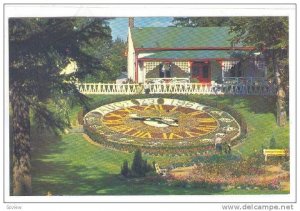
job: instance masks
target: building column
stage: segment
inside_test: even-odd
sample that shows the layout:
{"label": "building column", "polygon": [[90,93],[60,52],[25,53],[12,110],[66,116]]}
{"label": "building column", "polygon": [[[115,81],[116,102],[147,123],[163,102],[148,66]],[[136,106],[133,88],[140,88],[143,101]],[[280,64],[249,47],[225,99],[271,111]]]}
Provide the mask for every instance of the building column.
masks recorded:
{"label": "building column", "polygon": [[139,83],[138,82],[138,56],[136,52],[135,57],[135,82]]}

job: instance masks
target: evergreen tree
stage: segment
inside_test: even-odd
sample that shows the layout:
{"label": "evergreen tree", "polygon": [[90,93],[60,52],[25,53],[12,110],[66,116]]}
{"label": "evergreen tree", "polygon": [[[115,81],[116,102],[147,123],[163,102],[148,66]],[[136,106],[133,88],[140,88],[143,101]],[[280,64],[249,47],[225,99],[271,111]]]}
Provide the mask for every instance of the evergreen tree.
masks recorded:
{"label": "evergreen tree", "polygon": [[[69,126],[67,107],[74,104],[86,104],[86,97],[79,93],[73,81],[74,77],[81,78],[87,73],[93,74],[101,69],[106,69],[102,65],[101,60],[84,52],[81,47],[87,44],[92,45],[95,39],[111,39],[110,35],[111,31],[106,22],[106,19],[96,18],[9,18],[9,91],[11,114],[11,125],[13,152],[12,171],[13,195],[31,195],[32,191],[31,187],[30,142],[30,115],[42,127],[51,129],[56,132],[62,131],[65,127]],[[61,70],[69,64],[70,58],[77,62],[78,71],[68,75],[61,74]],[[48,108],[49,103],[54,106]]]}
{"label": "evergreen tree", "polygon": [[134,176],[145,176],[144,167],[144,162],[142,158],[142,154],[140,149],[138,149],[137,151],[136,149],[134,156],[131,168],[132,172]]}
{"label": "evergreen tree", "polygon": [[129,169],[128,161],[126,159],[123,163],[122,167],[121,168],[121,173],[124,177],[128,177],[130,172]]}

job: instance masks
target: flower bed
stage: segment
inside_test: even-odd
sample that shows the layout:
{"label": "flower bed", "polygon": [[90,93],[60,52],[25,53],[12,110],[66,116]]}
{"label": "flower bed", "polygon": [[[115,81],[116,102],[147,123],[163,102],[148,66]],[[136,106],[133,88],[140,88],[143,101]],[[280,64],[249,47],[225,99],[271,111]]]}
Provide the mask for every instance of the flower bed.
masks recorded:
{"label": "flower bed", "polygon": [[[199,162],[191,169],[185,171],[185,173],[177,174],[177,169],[171,171],[168,180],[172,183],[187,183],[199,186],[225,188],[245,188],[249,189],[258,188],[267,188],[273,190],[279,189],[281,181],[289,181],[289,172],[284,170],[278,166],[265,166],[264,163],[263,157],[257,156],[251,157],[247,159],[238,158],[231,156],[221,156],[209,157],[203,159]],[[274,170],[275,167],[278,170]],[[184,172],[182,170],[178,172]]]}
{"label": "flower bed", "polygon": [[[168,141],[157,139],[159,138],[148,140],[128,137],[116,132],[112,131],[108,128],[101,125],[100,126],[96,119],[96,124],[84,124],[84,131],[91,139],[107,147],[129,152],[132,152],[139,148],[143,150],[144,153],[155,155],[161,155],[165,154],[174,155],[196,155],[206,156],[215,152],[214,134],[203,135],[200,140],[196,138],[192,138],[187,140],[183,139],[182,141]],[[226,119],[227,115],[233,117],[239,126],[240,130],[238,135],[235,133],[230,131],[226,132],[226,138],[223,139],[223,142],[227,142],[233,145],[237,144],[242,138],[244,138],[247,132],[247,125],[245,120],[239,112],[229,106],[217,102],[215,101],[207,100],[201,103],[201,104],[213,109],[224,113],[222,118]],[[100,103],[97,102],[85,110],[89,109],[89,110],[117,101],[130,99],[132,102],[131,96],[124,96],[117,99],[104,100]],[[197,99],[190,96],[172,96],[172,99],[188,100],[193,102],[197,102]],[[223,129],[227,127],[234,126],[235,123],[227,123],[219,122],[219,128]],[[149,96],[141,95],[137,99],[149,98]],[[111,134],[112,138],[108,137],[107,134]],[[159,100],[162,99],[161,94]]]}
{"label": "flower bed", "polygon": [[237,177],[216,177],[198,176],[195,178],[191,177],[189,178],[182,176],[183,177],[177,176],[175,177],[171,175],[167,178],[170,184],[183,184],[187,185],[190,184],[197,187],[205,188],[226,189],[230,189],[234,188],[239,189],[254,189],[258,188],[262,189],[266,188],[272,190],[276,190],[280,189],[280,185],[281,181],[289,181],[289,174],[285,174],[272,177],[245,176]]}

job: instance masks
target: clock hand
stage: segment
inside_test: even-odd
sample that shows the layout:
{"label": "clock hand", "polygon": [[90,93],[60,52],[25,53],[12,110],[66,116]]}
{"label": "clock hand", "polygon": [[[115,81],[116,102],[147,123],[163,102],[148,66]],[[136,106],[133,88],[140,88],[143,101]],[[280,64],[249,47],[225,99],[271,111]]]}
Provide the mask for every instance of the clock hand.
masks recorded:
{"label": "clock hand", "polygon": [[169,121],[161,117],[147,117],[139,116],[136,114],[131,114],[129,115],[131,119],[135,120],[144,121],[149,121],[156,122],[160,124],[164,124],[170,126],[178,126],[178,119],[173,118],[169,118]]}
{"label": "clock hand", "polygon": [[[168,121],[166,120],[162,117],[155,117],[143,116],[139,116],[136,114],[131,114],[128,116],[132,119],[137,120],[143,120],[143,121],[151,119],[149,120],[153,121],[157,121],[166,122]],[[178,119],[170,117],[167,118],[171,120],[174,122],[178,123]]]}

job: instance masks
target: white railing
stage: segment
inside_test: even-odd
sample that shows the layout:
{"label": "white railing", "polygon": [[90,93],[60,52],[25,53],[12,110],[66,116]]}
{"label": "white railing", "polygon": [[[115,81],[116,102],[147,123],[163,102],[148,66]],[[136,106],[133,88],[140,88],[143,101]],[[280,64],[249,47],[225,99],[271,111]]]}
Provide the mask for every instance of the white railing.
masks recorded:
{"label": "white railing", "polygon": [[236,84],[253,85],[263,85],[268,83],[268,81],[263,77],[223,77],[223,83],[228,84]]}
{"label": "white railing", "polygon": [[276,91],[276,87],[274,85],[270,84],[215,84],[209,85],[211,84],[189,83],[171,83],[149,84],[121,84],[87,83],[82,83],[77,85],[77,87],[80,92],[84,94],[123,94],[128,95],[149,93],[150,94],[192,94],[215,95],[275,95]]}
{"label": "white railing", "polygon": [[129,95],[134,94],[139,94],[144,93],[144,86],[141,84],[122,84],[104,83],[78,83],[77,85],[76,83],[78,91],[84,94],[125,94]]}
{"label": "white railing", "polygon": [[156,83],[154,84],[161,83],[189,83],[190,81],[190,79],[188,78],[146,78],[145,81],[146,84]]}

